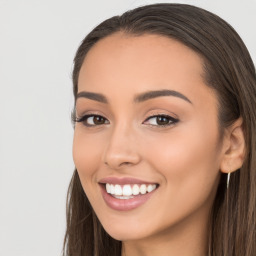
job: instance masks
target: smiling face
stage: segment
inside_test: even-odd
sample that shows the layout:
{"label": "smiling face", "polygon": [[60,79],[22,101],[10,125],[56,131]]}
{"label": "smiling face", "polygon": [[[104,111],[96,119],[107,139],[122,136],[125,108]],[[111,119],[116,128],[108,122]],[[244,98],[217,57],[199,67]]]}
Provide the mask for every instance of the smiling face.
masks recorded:
{"label": "smiling face", "polygon": [[[219,171],[222,154],[222,145],[219,134],[217,114],[217,97],[210,88],[205,85],[201,58],[191,50],[177,41],[157,35],[130,36],[120,33],[116,33],[99,41],[88,53],[80,71],[78,86],[78,97],[76,103],[76,114],[78,121],[75,127],[73,150],[73,157],[84,191],[104,228],[115,239],[128,241],[173,234],[181,231],[196,232],[205,231],[208,215],[214,199],[219,178]],[[146,184],[146,189],[154,190],[145,194],[137,188]],[[110,192],[117,194],[111,195],[105,191],[106,183]],[[132,196],[132,192],[140,194]]]}

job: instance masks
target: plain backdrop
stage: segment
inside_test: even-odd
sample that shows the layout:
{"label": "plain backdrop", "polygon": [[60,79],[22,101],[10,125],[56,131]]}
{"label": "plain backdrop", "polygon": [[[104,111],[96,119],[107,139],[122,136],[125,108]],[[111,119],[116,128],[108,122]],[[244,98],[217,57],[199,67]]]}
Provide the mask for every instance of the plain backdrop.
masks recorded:
{"label": "plain backdrop", "polygon": [[[73,130],[70,120],[70,115],[73,104],[71,76],[73,57],[80,42],[89,31],[104,19],[141,5],[159,2],[155,1],[114,0],[103,1],[96,0],[0,0],[0,123],[0,256],[61,256],[62,245],[65,229],[65,204],[67,188],[74,168],[72,157],[72,140]],[[230,23],[238,32],[243,39],[256,63],[256,0],[214,0],[192,1],[158,1],[162,2],[173,2],[194,4],[216,13]]]}

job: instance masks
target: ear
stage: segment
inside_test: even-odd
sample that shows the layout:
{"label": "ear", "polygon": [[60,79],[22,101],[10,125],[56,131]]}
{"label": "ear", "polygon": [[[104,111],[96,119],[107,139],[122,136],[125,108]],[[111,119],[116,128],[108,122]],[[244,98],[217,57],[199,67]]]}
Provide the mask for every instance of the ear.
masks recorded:
{"label": "ear", "polygon": [[223,154],[222,159],[220,164],[220,168],[221,172],[226,173],[233,172],[239,169],[242,165],[244,160],[245,154],[245,140],[244,136],[243,127],[242,126],[243,122],[242,118],[238,118],[236,122],[226,129],[226,130],[223,143]]}

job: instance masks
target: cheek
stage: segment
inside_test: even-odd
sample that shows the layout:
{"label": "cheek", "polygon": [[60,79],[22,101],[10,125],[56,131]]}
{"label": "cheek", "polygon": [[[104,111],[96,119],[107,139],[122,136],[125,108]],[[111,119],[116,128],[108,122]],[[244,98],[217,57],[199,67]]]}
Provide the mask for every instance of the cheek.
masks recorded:
{"label": "cheek", "polygon": [[[150,167],[162,177],[160,186],[163,192],[161,195],[161,205],[157,207],[159,210],[155,213],[155,217],[149,225],[153,225],[161,227],[170,226],[174,223],[179,221],[195,212],[199,209],[204,209],[201,211],[204,217],[209,210],[213,202],[217,187],[219,174],[218,165],[219,167],[219,152],[216,145],[217,137],[216,131],[205,131],[198,129],[189,132],[185,132],[177,129],[177,131],[168,133],[157,136],[146,136],[142,138],[146,142],[141,150],[144,152],[144,157],[147,161]],[[145,146],[151,144],[151,147]],[[142,217],[139,221],[143,221]]]}
{"label": "cheek", "polygon": [[87,182],[88,186],[83,186],[84,188],[88,187],[90,183],[96,179],[95,174],[99,164],[100,163],[101,153],[100,148],[101,150],[100,144],[95,141],[95,136],[91,136],[84,133],[81,128],[76,128],[74,133],[73,148],[73,159],[79,175],[81,181],[83,185]]}
{"label": "cheek", "polygon": [[220,151],[218,147],[218,134],[217,129],[208,127],[208,130],[204,125],[195,123],[185,127],[174,128],[173,131],[155,136],[146,136],[142,139],[147,140],[147,145],[155,145],[151,147],[145,146],[142,151],[145,153],[145,157],[153,168],[162,175],[167,185],[170,185],[170,189],[175,190],[175,193],[191,190],[190,193],[200,190],[209,193],[216,181],[219,172],[220,156]]}

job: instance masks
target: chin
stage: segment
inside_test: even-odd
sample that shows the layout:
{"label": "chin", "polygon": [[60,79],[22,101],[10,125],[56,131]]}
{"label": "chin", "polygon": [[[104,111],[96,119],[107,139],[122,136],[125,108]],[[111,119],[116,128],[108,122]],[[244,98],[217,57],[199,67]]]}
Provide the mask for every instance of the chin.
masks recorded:
{"label": "chin", "polygon": [[116,240],[123,241],[139,240],[144,238],[143,234],[138,233],[138,230],[131,231],[119,230],[106,230],[106,231],[110,236]]}
{"label": "chin", "polygon": [[[120,223],[110,224],[112,223],[107,223],[107,225],[103,226],[106,232],[113,238],[120,241],[135,240],[139,240],[149,235],[149,232],[147,228],[145,227],[139,227],[138,225],[134,225],[128,224],[124,225],[119,222]],[[144,231],[147,230],[147,232]]]}

